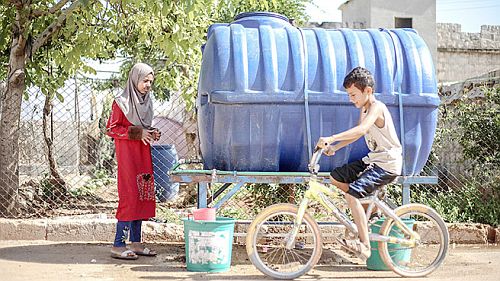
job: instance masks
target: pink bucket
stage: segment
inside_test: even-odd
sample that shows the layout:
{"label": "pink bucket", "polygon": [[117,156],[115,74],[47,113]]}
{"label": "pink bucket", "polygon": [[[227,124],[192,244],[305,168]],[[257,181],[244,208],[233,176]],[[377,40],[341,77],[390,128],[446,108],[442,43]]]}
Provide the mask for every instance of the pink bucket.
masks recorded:
{"label": "pink bucket", "polygon": [[217,220],[216,219],[216,214],[215,216],[216,210],[215,208],[201,208],[193,211],[194,220],[213,221]]}

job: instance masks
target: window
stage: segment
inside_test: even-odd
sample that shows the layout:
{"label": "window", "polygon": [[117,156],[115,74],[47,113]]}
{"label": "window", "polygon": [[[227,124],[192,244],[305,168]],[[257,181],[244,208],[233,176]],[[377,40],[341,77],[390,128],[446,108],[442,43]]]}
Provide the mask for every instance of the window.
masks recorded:
{"label": "window", "polygon": [[395,28],[412,28],[412,18],[403,18],[395,17]]}

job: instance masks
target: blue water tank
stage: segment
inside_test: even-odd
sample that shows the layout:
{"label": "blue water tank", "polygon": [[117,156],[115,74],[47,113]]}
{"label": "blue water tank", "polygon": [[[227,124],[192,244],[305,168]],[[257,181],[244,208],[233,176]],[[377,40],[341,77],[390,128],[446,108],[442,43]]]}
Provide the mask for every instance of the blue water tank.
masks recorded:
{"label": "blue water tank", "polygon": [[[430,52],[423,40],[414,29],[366,29],[362,30],[346,29],[297,28],[291,25],[286,17],[274,13],[242,13],[230,24],[213,24],[208,30],[207,42],[204,46],[197,101],[200,144],[205,169],[248,171],[306,171],[311,149],[321,136],[329,136],[356,126],[360,111],[352,105],[342,85],[345,75],[356,66],[362,66],[370,70],[374,76],[376,98],[387,105],[393,118],[399,137],[403,137],[404,147],[405,175],[418,174],[422,169],[430,153],[437,122],[439,99],[437,93],[435,72]],[[368,151],[363,138],[339,151],[332,157],[323,157],[320,163],[322,171],[327,171],[351,161],[362,158]]]}
{"label": "blue water tank", "polygon": [[151,147],[153,170],[156,197],[158,201],[165,202],[174,199],[178,193],[179,189],[179,183],[171,182],[169,177],[168,172],[174,165],[178,163],[178,157],[177,152],[174,145],[152,145]]}

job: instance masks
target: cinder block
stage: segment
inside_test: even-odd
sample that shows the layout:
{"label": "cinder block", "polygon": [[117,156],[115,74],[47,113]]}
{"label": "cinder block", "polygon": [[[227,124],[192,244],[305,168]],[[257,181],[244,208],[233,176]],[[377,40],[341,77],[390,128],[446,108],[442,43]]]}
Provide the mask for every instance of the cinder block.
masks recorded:
{"label": "cinder block", "polygon": [[54,241],[113,241],[116,229],[116,219],[57,219],[53,220],[48,220],[47,229],[47,240]]}
{"label": "cinder block", "polygon": [[486,244],[488,240],[488,230],[489,226],[484,224],[474,223],[455,223],[451,224],[448,224],[448,227],[450,235],[450,243],[465,244]]}
{"label": "cinder block", "polygon": [[157,242],[161,241],[170,242],[184,242],[184,229],[183,225],[179,225],[172,223],[158,223],[146,221],[142,225],[142,237],[143,241],[148,242]]}
{"label": "cinder block", "polygon": [[500,227],[497,227],[495,230],[495,242],[498,244],[500,244]]}
{"label": "cinder block", "polygon": [[0,219],[0,240],[45,240],[46,236],[47,220],[43,219],[31,220],[9,219]]}

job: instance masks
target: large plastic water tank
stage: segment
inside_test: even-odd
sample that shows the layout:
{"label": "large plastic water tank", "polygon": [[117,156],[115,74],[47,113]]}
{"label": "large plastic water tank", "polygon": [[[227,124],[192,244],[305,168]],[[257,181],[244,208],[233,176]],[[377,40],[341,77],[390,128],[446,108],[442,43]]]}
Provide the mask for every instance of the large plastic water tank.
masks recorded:
{"label": "large plastic water tank", "polygon": [[[342,85],[345,75],[356,66],[362,66],[370,70],[374,76],[376,97],[387,105],[393,118],[398,134],[404,145],[405,175],[418,174],[423,167],[430,153],[436,127],[439,99],[437,94],[435,72],[430,52],[421,37],[413,29],[367,29],[363,30],[345,29],[296,28],[289,23],[287,17],[271,13],[245,13],[236,17],[234,23],[210,25],[204,50],[197,98],[198,120],[201,149],[205,169],[248,171],[306,171],[311,149],[319,137],[331,135],[356,126],[360,112],[350,102]],[[339,151],[332,157],[322,157],[321,171],[328,171],[343,164],[363,157],[368,151],[363,138]]]}

